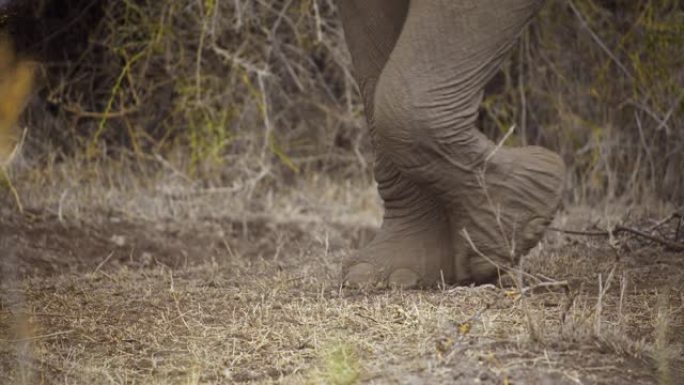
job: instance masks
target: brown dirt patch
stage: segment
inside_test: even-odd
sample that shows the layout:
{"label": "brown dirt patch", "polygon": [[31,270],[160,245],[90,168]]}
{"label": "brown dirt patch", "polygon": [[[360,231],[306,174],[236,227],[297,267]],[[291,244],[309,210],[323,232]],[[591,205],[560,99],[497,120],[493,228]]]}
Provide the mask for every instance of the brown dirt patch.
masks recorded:
{"label": "brown dirt patch", "polygon": [[269,222],[266,218],[241,221],[213,219],[179,223],[122,219],[100,214],[87,222],[66,220],[38,212],[22,216],[4,210],[0,218],[0,243],[3,247],[0,313],[0,371],[10,384],[57,383],[93,384],[116,383],[172,384],[244,383],[421,384],[680,384],[683,377],[684,305],[684,255],[632,238],[620,239],[615,249],[604,240],[552,235],[524,261],[525,270],[533,276],[568,282],[567,287],[540,287],[528,290],[522,299],[515,289],[503,286],[453,287],[427,291],[355,291],[339,288],[337,277],[339,255],[368,240],[369,229],[322,224]]}
{"label": "brown dirt patch", "polygon": [[[29,210],[22,216],[10,210],[3,210],[0,214],[0,242],[4,242],[4,254],[0,262],[0,268],[8,274],[24,277],[86,272],[100,269],[105,266],[109,269],[123,267],[138,268],[161,265],[174,269],[185,268],[211,262],[232,254],[248,259],[261,258],[279,258],[281,253],[299,253],[313,242],[307,235],[316,224],[298,222],[284,223],[269,222],[267,218],[250,218],[243,221],[212,218],[183,223],[167,221],[134,221],[103,215],[92,221],[65,219],[60,220],[56,215],[36,210]],[[356,247],[372,236],[373,229],[330,225],[327,234],[330,251],[346,247]]]}

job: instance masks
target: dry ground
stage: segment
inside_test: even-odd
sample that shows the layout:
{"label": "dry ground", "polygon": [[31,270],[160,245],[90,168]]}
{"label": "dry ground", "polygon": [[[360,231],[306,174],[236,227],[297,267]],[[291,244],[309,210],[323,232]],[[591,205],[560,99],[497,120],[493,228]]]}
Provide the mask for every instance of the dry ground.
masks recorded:
{"label": "dry ground", "polygon": [[[552,233],[523,261],[525,296],[513,286],[446,287],[424,291],[381,290],[355,291],[338,286],[339,257],[369,240],[380,213],[371,187],[321,178],[303,178],[288,189],[256,193],[250,184],[221,189],[191,187],[167,189],[178,181],[162,181],[150,188],[136,182],[112,183],[111,175],[98,188],[81,186],[76,178],[64,177],[63,181],[27,179],[16,184],[28,209],[20,216],[5,199],[0,210],[0,384],[183,384],[244,383],[267,384],[684,384],[684,254],[638,238],[623,236],[612,239],[570,236]],[[555,224],[570,229],[600,227],[622,220],[646,230],[671,209],[666,206],[644,210],[566,208]],[[676,220],[657,229],[658,235],[672,238],[677,230]]]}

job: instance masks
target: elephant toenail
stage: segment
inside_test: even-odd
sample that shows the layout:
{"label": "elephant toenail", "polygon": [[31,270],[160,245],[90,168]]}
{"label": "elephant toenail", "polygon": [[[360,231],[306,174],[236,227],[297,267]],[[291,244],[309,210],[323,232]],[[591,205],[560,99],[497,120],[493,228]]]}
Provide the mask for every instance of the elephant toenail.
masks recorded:
{"label": "elephant toenail", "polygon": [[368,284],[372,283],[373,278],[375,274],[375,268],[372,264],[365,262],[360,262],[349,267],[346,274],[345,279],[345,283],[351,285],[359,285]]}

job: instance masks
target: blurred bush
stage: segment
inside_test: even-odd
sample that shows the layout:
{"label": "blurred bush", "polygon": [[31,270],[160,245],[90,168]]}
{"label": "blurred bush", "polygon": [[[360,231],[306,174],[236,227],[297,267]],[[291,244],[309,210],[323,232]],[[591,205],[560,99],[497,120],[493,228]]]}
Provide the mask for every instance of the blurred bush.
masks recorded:
{"label": "blurred bush", "polygon": [[[0,17],[23,53],[42,60],[39,86],[22,122],[30,128],[31,141],[63,156],[78,154],[94,157],[121,155],[143,158],[162,153],[191,172],[202,174],[228,169],[235,159],[245,159],[278,175],[315,171],[343,170],[351,175],[369,176],[370,146],[333,0],[63,0],[26,0]],[[636,199],[656,193],[662,198],[684,203],[684,3],[679,0],[552,0],[526,33],[503,69],[490,84],[482,111],[482,129],[497,139],[514,123],[518,128],[515,140],[520,144],[541,144],[559,151],[570,166],[572,200],[584,201],[628,195]]]}
{"label": "blurred bush", "polygon": [[16,128],[16,124],[22,109],[31,90],[31,85],[33,76],[33,65],[29,62],[19,60],[15,57],[13,47],[6,36],[0,35],[0,95],[2,95],[2,102],[0,102],[0,169],[4,169],[9,164],[12,159],[16,149],[19,144],[20,136]]}

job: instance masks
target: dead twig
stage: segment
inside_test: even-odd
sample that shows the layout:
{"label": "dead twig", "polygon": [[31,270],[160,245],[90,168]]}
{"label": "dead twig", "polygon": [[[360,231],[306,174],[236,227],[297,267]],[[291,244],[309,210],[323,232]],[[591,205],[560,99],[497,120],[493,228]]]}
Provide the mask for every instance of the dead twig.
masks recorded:
{"label": "dead twig", "polygon": [[598,237],[608,237],[620,233],[628,233],[638,237],[647,239],[665,246],[675,251],[684,251],[684,243],[680,243],[675,241],[671,241],[663,238],[652,235],[638,229],[624,226],[617,226],[611,231],[588,231],[572,230],[550,227],[549,230],[552,231],[572,235]]}
{"label": "dead twig", "polygon": [[592,38],[596,43],[606,54],[625,75],[625,76],[631,80],[635,79],[634,78],[630,71],[626,67],[617,57],[607,46],[599,36],[593,30],[589,25],[586,19],[579,10],[576,6],[572,0],[568,0],[568,4],[572,11],[578,19],[583,27],[586,29]]}
{"label": "dead twig", "polygon": [[13,183],[10,176],[9,165],[21,151],[25,143],[28,130],[28,128],[24,128],[22,136],[6,160],[0,159],[0,184],[5,184],[9,190],[13,197],[19,213],[24,214],[24,209],[20,195]]}
{"label": "dead twig", "polygon": [[0,339],[0,341],[10,343],[16,343],[30,341],[40,340],[44,339],[48,339],[72,333],[75,330],[65,330],[43,335],[33,336],[23,338],[13,339]]}
{"label": "dead twig", "polygon": [[655,223],[655,225],[649,229],[649,233],[659,229],[666,224],[675,219],[677,219],[681,217],[679,213],[674,213],[663,219]]}
{"label": "dead twig", "polygon": [[550,231],[557,232],[570,235],[587,236],[596,237],[609,237],[610,233],[607,231],[590,231],[574,230],[557,228],[553,227],[549,227],[548,230]]}
{"label": "dead twig", "polygon": [[652,241],[658,243],[662,244],[676,251],[684,251],[684,244],[668,240],[655,236],[649,234],[640,230],[632,228],[622,226],[618,226],[614,231],[626,232]]}
{"label": "dead twig", "polygon": [[94,274],[98,272],[111,258],[114,254],[113,250],[112,252],[109,253],[105,259],[100,262],[94,270],[93,273]]}
{"label": "dead twig", "polygon": [[129,108],[122,108],[121,110],[117,111],[98,112],[83,110],[80,105],[76,104],[74,105],[61,105],[62,110],[75,115],[80,118],[107,119],[111,119],[124,117],[124,116],[138,112],[141,106],[136,106]]}
{"label": "dead twig", "polygon": [[541,282],[531,286],[525,287],[522,290],[522,294],[529,292],[532,292],[537,289],[542,288],[547,288],[560,287],[566,290],[570,288],[570,282],[566,280],[561,281],[555,281]]}

